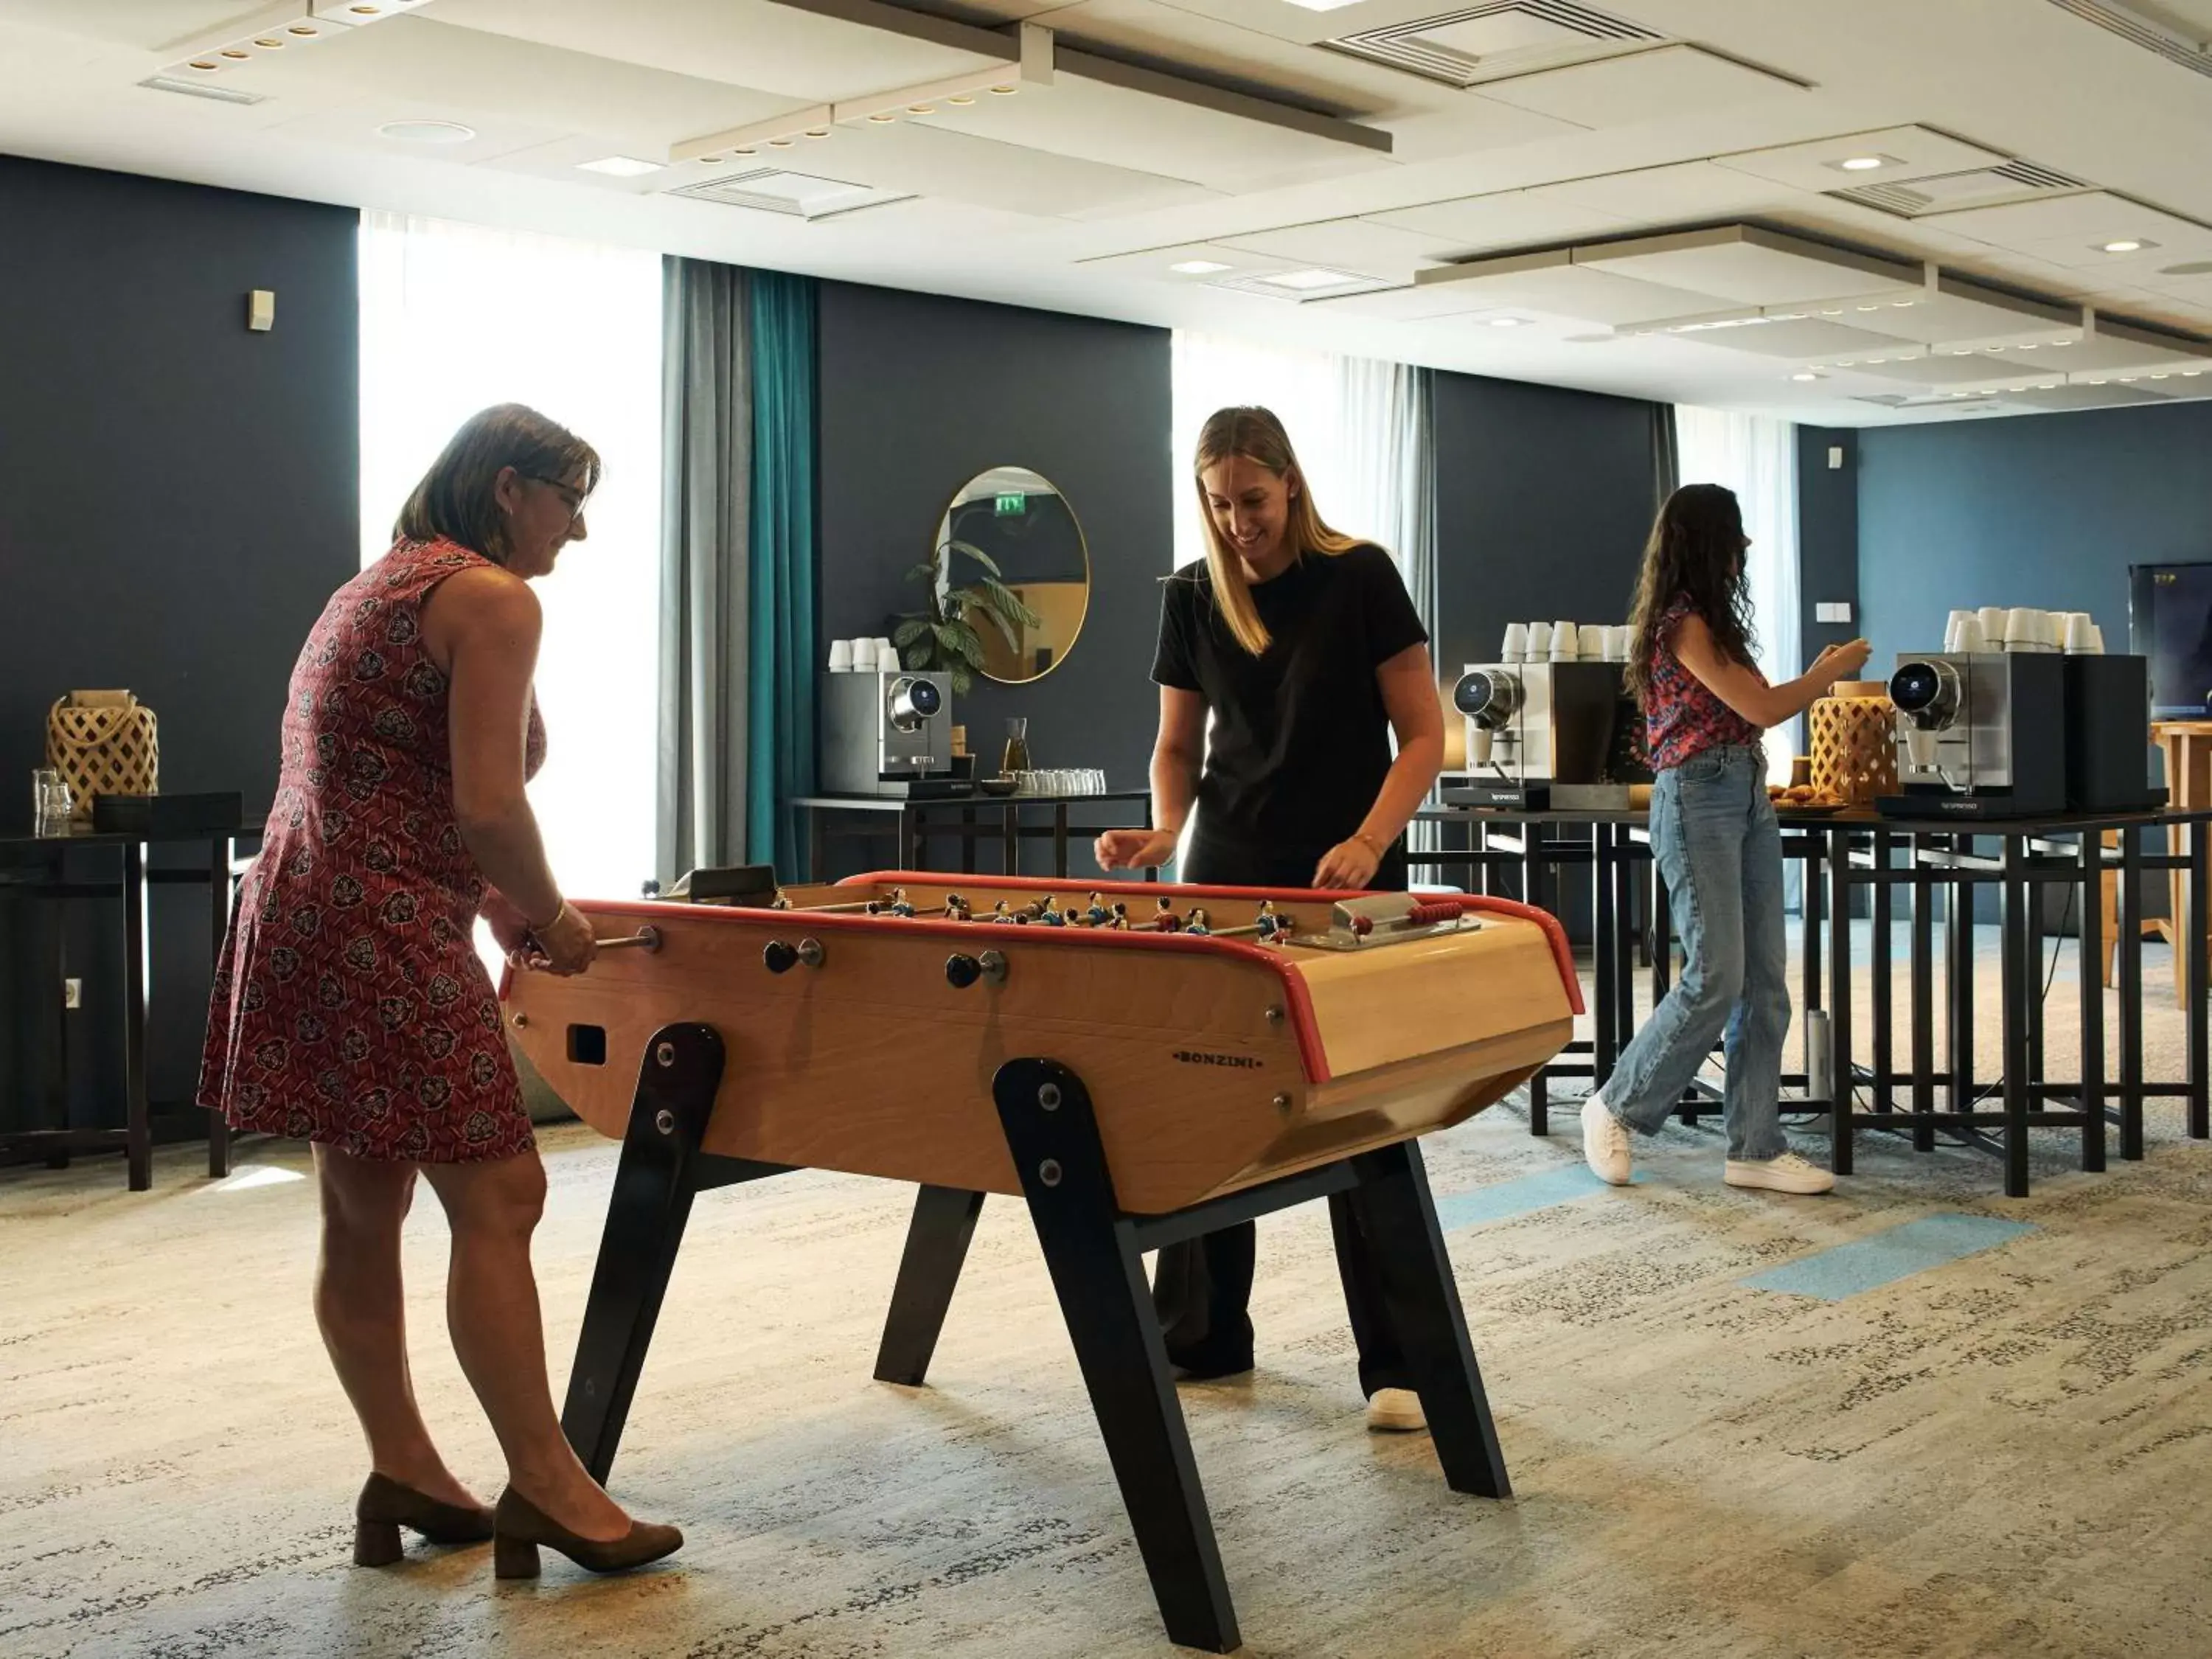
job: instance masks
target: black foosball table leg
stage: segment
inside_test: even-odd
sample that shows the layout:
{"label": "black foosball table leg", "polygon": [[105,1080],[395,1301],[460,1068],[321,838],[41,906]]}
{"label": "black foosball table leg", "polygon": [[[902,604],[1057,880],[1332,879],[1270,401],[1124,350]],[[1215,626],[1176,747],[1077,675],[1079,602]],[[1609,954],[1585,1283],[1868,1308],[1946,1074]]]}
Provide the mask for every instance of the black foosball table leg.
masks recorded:
{"label": "black foosball table leg", "polygon": [[698,1147],[724,1069],[724,1045],[714,1028],[702,1024],[677,1024],[662,1028],[647,1045],[562,1416],[563,1433],[595,1480],[607,1480],[700,1180]]}
{"label": "black foosball table leg", "polygon": [[1358,1182],[1348,1194],[1372,1254],[1395,1329],[1413,1376],[1447,1484],[1454,1490],[1502,1499],[1511,1495],[1505,1462],[1485,1393],[1417,1143],[1407,1141],[1353,1158]]}
{"label": "black foosball table leg", "polygon": [[1023,1058],[1002,1064],[994,1079],[994,1096],[1114,1472],[1170,1638],[1181,1645],[1224,1654],[1237,1648],[1241,1638],[1132,1222],[1119,1214],[1090,1097],[1074,1073],[1051,1061]]}
{"label": "black foosball table leg", "polygon": [[924,1185],[920,1188],[873,1373],[877,1381],[918,1387],[923,1384],[984,1202],[982,1193]]}

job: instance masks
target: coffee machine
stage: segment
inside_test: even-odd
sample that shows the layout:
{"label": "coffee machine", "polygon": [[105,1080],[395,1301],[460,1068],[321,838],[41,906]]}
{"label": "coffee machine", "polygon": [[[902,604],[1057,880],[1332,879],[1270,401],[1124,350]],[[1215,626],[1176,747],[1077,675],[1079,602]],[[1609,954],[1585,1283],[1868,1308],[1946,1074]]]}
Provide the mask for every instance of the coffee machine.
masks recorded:
{"label": "coffee machine", "polygon": [[2066,683],[2068,659],[2054,653],[2014,652],[2001,653],[1901,653],[1887,690],[1897,712],[1898,773],[1903,793],[1877,800],[1877,810],[1888,816],[1989,818],[2030,817],[2063,812],[2067,806]]}
{"label": "coffee machine", "polygon": [[973,784],[955,775],[951,756],[950,674],[894,669],[881,672],[826,672],[820,677],[817,696],[821,736],[820,776],[823,787],[834,793],[916,799],[942,798],[969,793]]}
{"label": "coffee machine", "polygon": [[1441,779],[1440,797],[1447,805],[1578,810],[1626,808],[1630,780],[1608,780],[1607,765],[1623,700],[1624,665],[1614,661],[1560,661],[1469,665],[1454,687],[1454,703],[1464,719],[1468,770]]}

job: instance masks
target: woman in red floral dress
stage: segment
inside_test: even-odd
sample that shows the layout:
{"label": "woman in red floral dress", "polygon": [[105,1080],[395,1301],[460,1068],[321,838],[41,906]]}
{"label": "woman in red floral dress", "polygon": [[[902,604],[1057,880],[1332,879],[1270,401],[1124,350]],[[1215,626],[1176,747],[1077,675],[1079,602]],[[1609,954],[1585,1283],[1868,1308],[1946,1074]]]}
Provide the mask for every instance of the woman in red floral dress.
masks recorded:
{"label": "woman in red floral dress", "polygon": [[[544,737],[531,687],[542,620],[530,583],[586,533],[582,507],[601,470],[591,447],[532,410],[503,404],[474,416],[454,436],[403,509],[392,550],[332,595],[295,665],[283,723],[281,776],[261,854],[244,882],[216,976],[198,1098],[236,1127],[312,1141],[325,1225],[313,1300],[325,1343],[368,1438],[373,1470],[356,1507],[356,1560],[372,1566],[398,1559],[401,1525],[440,1542],[495,1540],[500,1576],[534,1574],[541,1543],[599,1571],[635,1565],[678,1547],[676,1528],[634,1522],[585,1471],[561,1433],[548,1382],[530,1243],[546,1188],[493,988],[472,940],[481,915],[502,947],[547,971],[583,972],[596,949],[591,928],[556,886],[523,787],[542,760]],[[502,1445],[509,1479],[495,1516],[446,1468],[416,1407],[407,1360],[398,1238],[418,1173],[442,1201],[453,1232],[447,1321],[458,1357]]]}

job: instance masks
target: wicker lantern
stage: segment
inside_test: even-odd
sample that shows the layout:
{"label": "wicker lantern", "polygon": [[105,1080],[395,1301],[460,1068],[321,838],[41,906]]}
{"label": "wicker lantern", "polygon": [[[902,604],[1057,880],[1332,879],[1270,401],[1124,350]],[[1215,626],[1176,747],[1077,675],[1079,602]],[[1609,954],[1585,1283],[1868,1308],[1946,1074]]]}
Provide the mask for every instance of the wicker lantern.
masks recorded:
{"label": "wicker lantern", "polygon": [[1883,682],[1837,682],[1828,696],[1814,702],[1809,711],[1813,786],[1823,799],[1840,799],[1854,805],[1869,805],[1879,797],[1899,793],[1894,739],[1895,712]]}
{"label": "wicker lantern", "polygon": [[74,798],[72,819],[81,825],[91,822],[94,801],[100,795],[145,795],[157,793],[158,748],[155,715],[127,691],[75,691],[52,706],[47,722],[46,761],[69,786]]}

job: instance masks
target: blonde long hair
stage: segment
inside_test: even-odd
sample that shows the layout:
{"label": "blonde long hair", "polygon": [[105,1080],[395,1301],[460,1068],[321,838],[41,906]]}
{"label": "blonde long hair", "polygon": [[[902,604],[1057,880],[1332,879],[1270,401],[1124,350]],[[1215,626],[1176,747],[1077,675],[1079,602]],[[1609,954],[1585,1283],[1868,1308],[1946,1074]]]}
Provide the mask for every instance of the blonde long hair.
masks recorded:
{"label": "blonde long hair", "polygon": [[1218,410],[1206,420],[1198,440],[1193,474],[1199,510],[1206,532],[1206,554],[1215,600],[1237,642],[1252,656],[1263,653],[1272,639],[1261,619],[1240,558],[1224,536],[1210,506],[1203,477],[1208,468],[1235,457],[1250,460],[1279,478],[1294,478],[1299,487],[1290,500],[1285,531],[1294,544],[1293,557],[1339,555],[1360,544],[1358,539],[1334,530],[1321,519],[1285,426],[1271,410],[1259,406],[1236,406]]}

